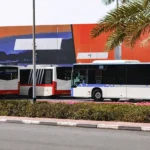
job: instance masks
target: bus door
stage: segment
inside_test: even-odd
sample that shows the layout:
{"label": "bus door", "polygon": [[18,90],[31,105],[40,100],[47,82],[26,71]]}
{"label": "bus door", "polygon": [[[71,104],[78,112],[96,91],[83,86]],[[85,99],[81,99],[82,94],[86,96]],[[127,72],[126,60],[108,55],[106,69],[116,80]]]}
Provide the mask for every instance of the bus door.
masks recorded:
{"label": "bus door", "polygon": [[6,83],[4,71],[2,67],[0,69],[0,95],[3,94],[5,94],[6,87]]}
{"label": "bus door", "polygon": [[19,80],[18,79],[18,68],[16,67],[7,67],[6,69],[5,67],[5,72],[6,86],[6,94],[13,94],[13,92],[19,89],[18,84]]}
{"label": "bus door", "polygon": [[75,93],[73,94],[79,97],[86,97],[88,96],[87,92],[89,88],[87,82],[87,76],[88,78],[87,74],[87,70],[74,70],[73,75],[72,85],[72,89],[73,91],[71,92]]}
{"label": "bus door", "polygon": [[63,90],[61,91],[65,90],[63,91],[69,90],[70,92],[71,84],[71,75],[72,67],[58,67],[56,68],[57,72],[56,74],[57,76],[57,90]]}

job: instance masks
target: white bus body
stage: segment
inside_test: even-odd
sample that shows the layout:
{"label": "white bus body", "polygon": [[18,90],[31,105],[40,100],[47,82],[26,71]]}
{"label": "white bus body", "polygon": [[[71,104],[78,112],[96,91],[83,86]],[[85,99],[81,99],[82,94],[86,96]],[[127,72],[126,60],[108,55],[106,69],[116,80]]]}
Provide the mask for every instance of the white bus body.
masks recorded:
{"label": "white bus body", "polygon": [[20,83],[19,74],[19,70],[17,66],[5,66],[1,65],[0,68],[0,95],[19,95]]}
{"label": "white bus body", "polygon": [[74,97],[87,97],[95,99],[93,100],[97,100],[101,101],[105,98],[110,98],[115,101],[117,101],[120,99],[150,99],[150,63],[140,63],[139,61],[135,60],[106,60],[108,61],[102,60],[104,61],[94,61],[93,63],[85,64],[75,64],[73,65],[72,78],[72,82],[71,95]]}
{"label": "white bus body", "polygon": [[[71,72],[72,68],[71,66],[67,66],[49,65],[37,65],[36,68],[36,95],[39,96],[43,96],[62,95],[68,95],[70,94],[71,82]],[[32,97],[32,79],[33,67],[34,66],[30,65],[26,67],[20,67],[20,95],[22,95]]]}

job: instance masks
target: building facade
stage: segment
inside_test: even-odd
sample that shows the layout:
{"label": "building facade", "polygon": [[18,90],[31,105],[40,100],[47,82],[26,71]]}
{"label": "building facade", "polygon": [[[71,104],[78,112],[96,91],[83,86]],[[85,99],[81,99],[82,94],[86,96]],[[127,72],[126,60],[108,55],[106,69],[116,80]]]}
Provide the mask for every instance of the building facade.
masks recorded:
{"label": "building facade", "polygon": [[[116,8],[115,4],[108,6],[106,6],[100,2],[103,0],[78,0],[74,1],[66,0],[45,0],[47,1],[36,0],[36,52],[37,64],[64,64],[80,62],[91,62],[94,60],[98,60],[114,59],[114,51],[106,52],[104,51],[104,47],[108,36],[104,34],[94,39],[90,38],[90,32],[95,25],[99,19],[106,15],[110,10]],[[32,64],[32,0],[3,0],[0,6],[0,16],[1,20],[0,25],[0,63],[7,62],[16,62],[22,64]],[[122,47],[121,58],[124,59],[135,59],[139,60],[143,62],[150,62],[150,45],[143,47],[140,46],[140,40],[133,49],[126,47],[123,43]]]}

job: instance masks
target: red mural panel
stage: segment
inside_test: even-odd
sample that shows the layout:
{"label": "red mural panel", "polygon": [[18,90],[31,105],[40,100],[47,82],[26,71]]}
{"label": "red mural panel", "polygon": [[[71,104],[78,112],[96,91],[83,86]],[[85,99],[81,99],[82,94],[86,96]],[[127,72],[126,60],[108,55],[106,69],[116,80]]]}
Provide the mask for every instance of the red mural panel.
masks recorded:
{"label": "red mural panel", "polygon": [[99,54],[99,58],[98,56],[92,57],[89,56],[89,60],[85,55],[84,59],[83,57],[78,58],[80,52],[81,53],[94,53],[92,54],[98,53],[102,53],[104,52],[104,48],[107,37],[106,33],[94,39],[90,37],[90,33],[92,29],[95,25],[91,24],[85,25],[73,25],[73,29],[74,41],[75,46],[76,58],[77,62],[90,62],[96,59],[100,58],[104,60],[107,59],[114,59],[114,52],[112,51],[107,54],[109,55],[104,57],[100,55]]}
{"label": "red mural panel", "polygon": [[130,48],[125,45],[122,45],[122,59],[133,59],[140,60],[142,62],[150,62],[150,43],[144,46],[145,47],[141,46],[141,41],[147,37],[147,35],[146,35],[142,37],[136,44],[134,48]]}
{"label": "red mural panel", "polygon": [[[87,24],[85,25],[73,25],[73,31],[75,48],[76,58],[77,62],[90,62],[94,60],[97,60],[114,59],[114,51],[112,51],[108,52],[108,56],[107,57],[103,55],[98,55],[95,57],[91,57],[87,58],[86,56],[83,57],[78,57],[79,55],[79,53],[103,53],[104,52],[104,48],[107,38],[108,35],[104,34],[94,39],[93,40],[90,36],[90,32],[95,25],[91,24]],[[140,40],[133,49],[132,47],[132,49],[123,44],[122,45],[122,59],[134,59],[139,60],[142,62],[149,62],[150,60],[150,45],[144,46],[146,47],[141,47],[140,42]],[[145,36],[141,38],[143,39],[147,36]],[[81,55],[83,56],[83,54]]]}

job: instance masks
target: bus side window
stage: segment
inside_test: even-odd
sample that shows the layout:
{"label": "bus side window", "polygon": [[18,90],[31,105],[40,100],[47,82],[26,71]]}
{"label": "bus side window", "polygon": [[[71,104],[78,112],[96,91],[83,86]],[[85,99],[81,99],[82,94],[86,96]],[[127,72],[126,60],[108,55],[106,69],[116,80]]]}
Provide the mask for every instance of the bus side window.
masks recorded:
{"label": "bus side window", "polygon": [[96,84],[95,75],[96,70],[88,70],[88,84]]}
{"label": "bus side window", "polygon": [[3,71],[0,71],[0,80],[5,80],[5,76]]}
{"label": "bus side window", "polygon": [[18,72],[14,72],[13,74],[12,72],[12,79],[17,79],[18,77]]}
{"label": "bus side window", "polygon": [[87,81],[86,70],[80,70],[79,75],[78,77],[80,81],[78,82],[85,84],[83,83],[87,83]]}
{"label": "bus side window", "polygon": [[64,80],[71,80],[71,74],[72,68],[70,67],[57,67],[57,79]]}
{"label": "bus side window", "polygon": [[52,84],[52,69],[44,69],[44,74],[42,82],[42,84]]}
{"label": "bus side window", "polygon": [[20,70],[20,84],[32,84],[32,77],[30,78],[29,79],[31,70],[30,69],[26,69],[24,70]]}
{"label": "bus side window", "polygon": [[11,80],[19,78],[18,77],[18,68],[6,68],[5,71],[5,79],[7,80]]}

